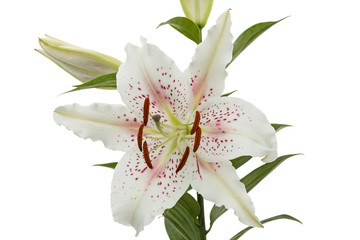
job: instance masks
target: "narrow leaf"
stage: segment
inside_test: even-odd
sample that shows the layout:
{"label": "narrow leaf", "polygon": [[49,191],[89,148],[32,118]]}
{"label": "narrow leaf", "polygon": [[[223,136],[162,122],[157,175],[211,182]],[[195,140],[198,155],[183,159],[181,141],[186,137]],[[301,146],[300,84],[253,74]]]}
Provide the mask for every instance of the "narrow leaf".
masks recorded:
{"label": "narrow leaf", "polygon": [[287,159],[294,156],[298,155],[300,154],[291,154],[289,155],[285,155],[278,158],[274,161],[273,162],[267,163],[257,168],[251,172],[241,179],[241,180],[245,185],[247,192],[251,191],[255,186],[259,183],[275,169],[282,163]]}
{"label": "narrow leaf", "polygon": [[186,193],[179,199],[178,204],[180,205],[185,209],[186,209],[189,214],[195,219],[197,218],[200,213],[200,207],[198,203],[189,193]]}
{"label": "narrow leaf", "polygon": [[[298,154],[293,154],[289,155],[285,155],[278,158],[274,161],[270,163],[267,163],[257,168],[251,172],[239,181],[244,182],[247,192],[249,192],[268,175],[282,163],[287,159],[293,156],[300,155]],[[210,213],[210,228],[211,228],[215,221],[223,214],[228,210],[223,206],[219,207],[215,205],[214,205]],[[242,156],[244,157],[239,157],[239,160],[233,159],[234,162],[232,162],[234,167],[238,165],[242,165],[248,161],[250,156]]]}
{"label": "narrow leaf", "polygon": [[223,206],[218,206],[214,205],[211,210],[210,215],[210,227],[208,231],[210,231],[213,225],[218,218],[228,210],[228,209]]}
{"label": "narrow leaf", "polygon": [[[281,215],[275,216],[264,220],[260,222],[263,224],[276,220],[285,219],[295,221],[300,223],[301,224],[303,223],[299,220],[289,215],[283,214]],[[231,238],[230,240],[236,240],[238,239],[251,229],[254,227],[248,227],[244,229]]]}
{"label": "narrow leaf", "polygon": [[99,164],[95,164],[92,166],[98,166],[110,168],[115,169],[115,167],[116,167],[118,162],[110,162],[112,163]]}
{"label": "narrow leaf", "polygon": [[95,88],[112,89],[116,89],[116,74],[118,73],[110,73],[112,74],[108,74],[100,76],[83,84],[74,86],[75,88],[65,93],[67,93],[85,89]]}
{"label": "narrow leaf", "polygon": [[199,28],[194,22],[187,18],[183,17],[176,17],[171,19],[166,22],[161,23],[158,27],[168,24],[178,31],[191,40],[198,44],[202,41],[201,32]]}
{"label": "narrow leaf", "polygon": [[200,207],[196,200],[189,194],[185,193],[176,204],[173,208],[169,209],[164,212],[164,221],[166,230],[170,240],[200,240],[200,232],[199,228],[196,224],[196,219],[200,212]]}
{"label": "narrow leaf", "polygon": [[272,126],[275,130],[277,132],[283,129],[284,128],[288,127],[292,127],[292,125],[282,124],[276,124],[275,123],[271,124]]}
{"label": "narrow leaf", "polygon": [[283,20],[288,17],[286,17],[277,21],[265,22],[259,23],[252,26],[243,32],[235,41],[233,45],[233,47],[232,60],[228,63],[227,67],[235,60],[237,56],[249,46],[254,40],[271,27],[277,23]]}
{"label": "narrow leaf", "polygon": [[238,90],[234,90],[234,91],[224,94],[221,95],[221,97],[227,97],[236,92]]}
{"label": "narrow leaf", "polygon": [[253,157],[250,156],[242,156],[238,157],[234,159],[230,160],[234,168],[237,169],[243,165],[247,162]]}

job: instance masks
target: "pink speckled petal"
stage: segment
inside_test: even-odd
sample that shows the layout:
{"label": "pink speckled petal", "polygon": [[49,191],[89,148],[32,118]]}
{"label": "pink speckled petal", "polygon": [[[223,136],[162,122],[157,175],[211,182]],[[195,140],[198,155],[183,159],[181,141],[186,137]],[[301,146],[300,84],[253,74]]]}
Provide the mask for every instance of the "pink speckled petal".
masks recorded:
{"label": "pink speckled petal", "polygon": [[266,161],[272,161],[276,159],[277,155],[277,144],[275,131],[263,113],[253,105],[239,98],[234,98],[227,97],[223,98],[214,99],[206,104],[201,106],[197,109],[200,113],[201,117],[200,126],[203,132],[199,149],[196,154],[208,161],[226,161],[242,155],[248,155],[258,157],[263,157],[267,155]]}
{"label": "pink speckled petal", "polygon": [[217,21],[215,26],[214,26],[208,31],[208,35],[204,41],[197,47],[195,54],[189,67],[185,72],[185,76],[190,80],[193,93],[195,97],[195,105],[200,105],[207,101],[212,97],[220,97],[224,89],[224,82],[227,75],[225,68],[232,58],[232,51],[233,47],[232,42],[232,36],[230,32],[231,21],[229,10],[220,16]]}
{"label": "pink speckled petal", "polygon": [[55,109],[54,114],[54,119],[57,124],[65,126],[69,130],[73,132],[80,137],[85,139],[89,138],[95,141],[101,140],[108,149],[125,151],[132,147],[136,142],[137,131],[141,123],[138,118],[131,115],[129,111],[125,106],[96,103],[89,106],[83,106],[76,104],[61,106]]}
{"label": "pink speckled petal", "polygon": [[142,38],[143,44],[141,48],[128,44],[126,48],[127,54],[127,60],[121,65],[117,74],[117,86],[122,98],[124,102],[138,117],[142,116],[144,98],[149,97],[151,105],[150,113],[154,115],[157,114],[161,115],[164,121],[169,120],[175,123],[179,123],[178,120],[186,121],[191,113],[193,105],[193,97],[191,89],[188,83],[181,78],[182,74],[173,61],[156,46],[148,43]]}
{"label": "pink speckled petal", "polygon": [[224,206],[229,209],[233,209],[235,213],[239,218],[240,221],[250,226],[258,227],[262,226],[255,214],[255,210],[252,202],[246,191],[244,184],[240,182],[235,170],[229,161],[219,162],[214,162],[210,163],[200,158],[197,158],[200,174],[194,174],[194,178],[191,185],[195,190],[202,194],[204,198],[213,202],[218,206]]}
{"label": "pink speckled petal", "polygon": [[[176,174],[175,171],[182,156],[178,151],[175,143],[171,142],[150,153],[153,169],[149,169],[145,163],[142,153],[135,147],[128,151],[120,161],[116,167],[112,183],[112,190],[111,199],[113,216],[115,221],[125,225],[133,226],[138,234],[144,227],[152,222],[155,217],[162,214],[164,210],[173,206],[184,193],[187,189],[192,178],[194,162],[188,161],[182,170]],[[149,150],[159,145],[161,141],[148,139]]]}

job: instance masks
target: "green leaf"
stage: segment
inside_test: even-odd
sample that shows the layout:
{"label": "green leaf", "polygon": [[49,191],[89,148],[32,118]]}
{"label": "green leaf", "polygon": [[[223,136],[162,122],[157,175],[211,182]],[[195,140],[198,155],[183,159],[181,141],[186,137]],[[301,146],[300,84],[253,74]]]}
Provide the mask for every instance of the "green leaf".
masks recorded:
{"label": "green leaf", "polygon": [[98,166],[110,168],[115,169],[116,166],[118,162],[110,162],[112,163],[98,164],[92,165],[94,166]]}
{"label": "green leaf", "polygon": [[253,157],[250,156],[242,156],[238,157],[234,159],[230,160],[234,168],[237,169],[243,165],[247,162]]}
{"label": "green leaf", "polygon": [[218,218],[228,210],[228,209],[223,206],[218,206],[214,205],[211,210],[210,215],[210,227],[208,231],[210,231],[213,225]]}
{"label": "green leaf", "polygon": [[[276,220],[285,219],[295,221],[300,223],[301,224],[303,223],[299,220],[289,215],[283,214],[281,215],[275,216],[264,220],[260,222],[263,224]],[[238,239],[251,229],[254,227],[248,227],[244,229],[231,238],[230,240],[236,240]]]}
{"label": "green leaf", "polygon": [[247,192],[251,191],[255,186],[259,183],[275,169],[282,163],[287,159],[294,156],[298,155],[300,154],[289,154],[291,155],[286,155],[279,157],[274,161],[269,163],[267,163],[257,168],[251,172],[241,179],[241,180],[245,185]]}
{"label": "green leaf", "polygon": [[74,86],[75,88],[65,93],[67,93],[85,89],[95,88],[112,89],[116,89],[116,74],[118,73],[110,73],[112,74],[108,74],[100,76],[89,81],[83,84]]}
{"label": "green leaf", "polygon": [[233,47],[232,60],[228,63],[226,67],[227,67],[235,60],[237,56],[247,48],[254,40],[271,27],[277,23],[287,18],[287,17],[284,18],[277,21],[265,22],[259,23],[252,26],[243,32],[235,41],[233,45]]}
{"label": "green leaf", "polygon": [[234,91],[224,94],[221,95],[221,97],[227,97],[236,92],[238,90],[234,90]]}
{"label": "green leaf", "polygon": [[158,27],[168,24],[178,31],[191,40],[198,44],[202,41],[201,31],[199,27],[191,20],[185,17],[176,17],[171,19],[166,22],[161,23]]}
{"label": "green leaf", "polygon": [[277,132],[283,129],[284,128],[288,127],[292,127],[292,125],[282,124],[276,124],[275,123],[271,124],[272,126],[275,130]]}
{"label": "green leaf", "polygon": [[200,213],[200,207],[197,201],[189,194],[185,193],[179,200],[173,208],[169,209],[164,212],[164,221],[166,230],[170,240],[200,240],[200,232],[199,228],[197,224],[197,217]]}
{"label": "green leaf", "polygon": [[[239,181],[243,182],[246,188],[247,192],[249,192],[268,175],[282,163],[287,159],[293,156],[300,155],[298,154],[293,154],[289,155],[286,155],[279,157],[274,161],[270,163],[267,163],[257,168],[251,172]],[[214,205],[210,213],[210,230],[216,219],[217,219],[228,210],[223,206],[219,207],[215,205]],[[238,160],[235,159],[231,160],[234,167],[239,165],[240,166],[249,161],[251,157],[249,156],[243,156],[238,158],[240,159]]]}

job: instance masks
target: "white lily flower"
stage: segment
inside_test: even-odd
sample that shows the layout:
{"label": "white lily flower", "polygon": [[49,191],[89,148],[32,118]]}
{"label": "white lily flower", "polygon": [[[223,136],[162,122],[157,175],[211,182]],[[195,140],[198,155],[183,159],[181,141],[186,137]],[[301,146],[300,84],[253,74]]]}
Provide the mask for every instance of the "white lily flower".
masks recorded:
{"label": "white lily flower", "polygon": [[181,5],[186,16],[186,17],[190,19],[195,23],[201,28],[205,26],[211,11],[213,3],[213,0],[180,0],[181,4]]}
{"label": "white lily flower", "polygon": [[96,104],[89,106],[70,105],[57,108],[54,114],[55,120],[59,125],[63,125],[81,137],[102,141],[107,148],[126,152],[115,169],[112,185],[111,201],[114,220],[123,224],[133,226],[138,233],[157,216],[162,214],[164,210],[173,207],[190,185],[207,199],[218,205],[234,210],[240,221],[251,226],[262,226],[255,214],[252,202],[229,160],[242,155],[248,155],[260,157],[267,156],[267,161],[275,160],[277,144],[274,130],[263,113],[251,104],[240,99],[231,97],[221,98],[226,75],[225,66],[231,60],[232,42],[230,13],[226,12],[218,18],[216,25],[211,28],[205,41],[199,45],[188,69],[183,74],[177,67],[174,62],[157,47],[148,43],[142,38],[142,48],[129,44],[126,48],[128,58],[120,67],[117,76],[117,86],[125,106],[119,105]]}
{"label": "white lily flower", "polygon": [[64,70],[80,81],[82,82],[86,82],[95,78],[103,75],[112,73],[116,73],[121,63],[120,61],[110,56],[94,51],[82,48],[76,46],[46,35],[46,38],[39,38],[39,43],[42,49],[34,49],[52,61]]}

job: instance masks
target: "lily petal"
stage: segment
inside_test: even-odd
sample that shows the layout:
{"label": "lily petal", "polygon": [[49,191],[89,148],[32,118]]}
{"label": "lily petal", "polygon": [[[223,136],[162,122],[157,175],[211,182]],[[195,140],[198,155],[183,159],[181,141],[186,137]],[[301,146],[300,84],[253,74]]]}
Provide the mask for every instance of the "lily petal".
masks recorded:
{"label": "lily petal", "polygon": [[127,58],[126,62],[120,66],[117,76],[117,83],[118,89],[124,102],[129,108],[132,111],[140,117],[143,111],[142,107],[145,98],[149,97],[152,108],[151,114],[158,114],[174,123],[178,124],[180,122],[177,119],[187,120],[190,113],[189,109],[193,108],[193,98],[191,90],[188,84],[181,79],[182,75],[180,71],[173,61],[155,45],[149,44],[142,38],[143,45],[141,48],[128,44],[126,48]]}
{"label": "lily petal", "polygon": [[[138,234],[143,230],[144,226],[150,224],[157,215],[161,215],[165,209],[173,207],[187,189],[191,180],[192,173],[191,168],[195,165],[187,163],[181,171],[176,174],[174,173],[182,156],[176,148],[176,141],[160,147],[149,153],[153,168],[149,169],[145,163],[142,153],[135,147],[128,151],[120,161],[115,169],[112,185],[112,192],[111,197],[113,217],[115,221],[125,225],[133,226]],[[160,140],[154,140],[148,139],[149,150],[160,144]]]}
{"label": "lily petal", "polygon": [[204,41],[197,47],[195,54],[189,67],[185,72],[186,77],[191,80],[191,85],[193,93],[195,97],[195,106],[201,105],[202,101],[206,101],[213,97],[220,97],[224,89],[224,81],[227,75],[227,73],[225,69],[227,64],[231,60],[233,47],[232,42],[232,36],[230,32],[231,21],[229,10],[220,16],[217,21],[215,26],[214,26],[208,31],[208,35]]}
{"label": "lily petal", "polygon": [[206,104],[201,106],[197,109],[201,114],[201,127],[203,132],[199,149],[197,153],[200,157],[210,162],[219,161],[226,161],[233,158],[244,155],[248,155],[256,157],[262,157],[267,156],[267,161],[272,161],[276,159],[277,155],[277,144],[275,131],[263,113],[253,105],[241,99],[237,98],[226,97],[226,98],[213,99]]}
{"label": "lily petal", "polygon": [[[89,138],[95,141],[101,140],[108,149],[117,150],[125,151],[132,147],[136,142],[137,132],[140,125],[141,124],[139,119],[132,116],[128,109],[124,106],[120,105],[113,105],[97,103],[89,106],[82,106],[77,104],[62,106],[55,109],[54,114],[54,119],[57,124],[65,126],[69,130],[73,131],[78,136],[85,139]],[[143,132],[147,132],[145,128]]]}
{"label": "lily petal", "polygon": [[208,200],[209,200],[220,206],[224,205],[227,209],[234,209],[235,214],[238,216],[240,221],[250,226],[257,227],[262,227],[262,225],[255,215],[255,210],[252,202],[246,191],[244,184],[240,182],[235,170],[229,161],[219,162],[214,162],[210,163],[198,157],[197,160],[198,162],[199,174],[194,174],[195,177],[191,184],[191,186]]}

